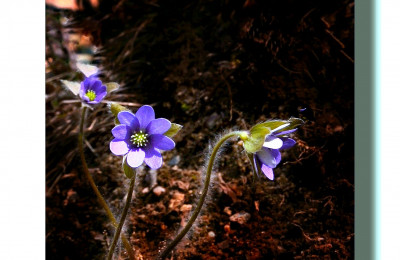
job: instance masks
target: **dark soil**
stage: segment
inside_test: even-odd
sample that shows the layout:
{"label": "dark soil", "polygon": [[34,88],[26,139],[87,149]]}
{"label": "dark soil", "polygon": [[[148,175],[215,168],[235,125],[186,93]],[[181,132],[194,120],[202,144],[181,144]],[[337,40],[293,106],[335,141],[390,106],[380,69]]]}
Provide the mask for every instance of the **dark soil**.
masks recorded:
{"label": "dark soil", "polygon": [[[104,259],[114,231],[83,174],[77,147],[77,138],[80,116],[80,103],[60,85],[59,79],[82,80],[74,67],[74,55],[87,53],[102,70],[104,81],[117,81],[123,86],[120,90],[107,96],[107,100],[122,102],[134,112],[143,104],[152,104],[158,117],[164,117],[184,126],[175,138],[176,149],[163,153],[164,161],[163,167],[154,173],[145,167],[139,169],[139,175],[132,206],[127,219],[124,232],[129,238],[138,259],[154,259],[167,241],[173,238],[178,228],[183,225],[198,199],[204,177],[203,166],[209,143],[226,129],[248,129],[256,123],[272,118],[303,117],[307,123],[294,134],[298,145],[282,154],[282,163],[276,168],[274,182],[262,177],[254,182],[251,166],[239,143],[229,142],[218,162],[206,204],[191,232],[174,251],[170,259],[354,259],[354,51],[354,3],[350,1],[253,1],[229,1],[141,1],[133,3],[126,1],[101,3],[98,10],[87,9],[75,12],[47,7],[46,48],[46,188],[46,253],[48,259]],[[108,148],[114,121],[105,103],[88,112],[85,131],[87,140],[85,151],[90,170],[100,190],[117,216],[122,212],[128,184],[121,168],[121,157],[113,156]],[[127,259],[124,249],[119,245],[116,259]],[[71,38],[79,34],[78,43],[72,47]],[[98,47],[98,52],[92,54],[91,43]],[[69,23],[62,25],[62,17],[69,17]],[[305,107],[305,111],[299,114],[298,109]]]}

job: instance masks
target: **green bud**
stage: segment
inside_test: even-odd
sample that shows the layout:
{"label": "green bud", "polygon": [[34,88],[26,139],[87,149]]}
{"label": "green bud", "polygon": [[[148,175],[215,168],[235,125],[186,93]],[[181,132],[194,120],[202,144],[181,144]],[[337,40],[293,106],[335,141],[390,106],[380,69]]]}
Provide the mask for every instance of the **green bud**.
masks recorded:
{"label": "green bud", "polygon": [[284,120],[271,120],[258,124],[257,126],[261,127],[266,127],[270,129],[272,133],[273,132],[275,128],[276,129],[280,127],[284,127],[285,124],[289,126],[288,121]]}
{"label": "green bud", "polygon": [[129,179],[133,177],[134,173],[134,169],[129,166],[126,161],[127,160],[127,156],[125,156],[124,155],[122,164],[124,172],[127,178],[129,178]]}
{"label": "green bud", "polygon": [[79,82],[69,81],[65,80],[61,80],[61,81],[65,87],[69,90],[75,95],[77,95],[79,93],[81,85]]}
{"label": "green bud", "polygon": [[172,123],[171,122],[171,126],[170,128],[166,133],[165,131],[164,135],[171,138],[175,135],[181,130],[183,126],[178,124]]}
{"label": "green bud", "polygon": [[243,141],[243,145],[245,149],[248,153],[254,153],[260,150],[262,147],[265,141],[265,137],[269,134],[271,133],[271,129],[268,127],[263,126],[262,124],[259,124],[250,129],[250,135],[246,138],[242,138],[242,136],[240,136]]}
{"label": "green bud", "polygon": [[129,109],[117,103],[113,102],[111,103],[110,103],[109,107],[111,112],[115,117],[115,123],[116,125],[120,124],[120,123],[117,116],[118,116],[118,113],[122,111],[130,111]]}
{"label": "green bud", "polygon": [[304,124],[304,121],[302,119],[298,118],[295,118],[293,117],[288,120],[285,122],[289,123],[289,125],[281,129],[279,129],[278,133],[281,132],[289,130],[294,129]]}
{"label": "green bud", "polygon": [[[242,139],[245,150],[249,153],[255,153],[261,149],[265,141],[266,136],[276,131],[280,131],[292,129],[297,126],[301,123],[296,118],[292,118],[289,120],[272,120],[261,123],[254,126],[250,129],[250,133],[246,135],[244,133],[239,137]],[[293,128],[289,128],[293,126],[291,125],[295,126]]]}
{"label": "green bud", "polygon": [[117,83],[113,82],[108,82],[110,83],[104,83],[104,85],[105,85],[107,89],[107,93],[109,93],[118,89],[121,86]]}

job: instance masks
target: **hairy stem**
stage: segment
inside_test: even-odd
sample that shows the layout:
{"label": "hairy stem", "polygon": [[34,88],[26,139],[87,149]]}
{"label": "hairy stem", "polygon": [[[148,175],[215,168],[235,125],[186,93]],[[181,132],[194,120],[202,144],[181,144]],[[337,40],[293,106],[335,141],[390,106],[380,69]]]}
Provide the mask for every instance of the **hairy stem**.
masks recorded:
{"label": "hairy stem", "polygon": [[[101,205],[104,209],[112,224],[117,229],[118,224],[113,214],[107,204],[105,200],[98,189],[88,169],[85,157],[83,148],[84,130],[84,123],[87,107],[85,106],[82,110],[78,139],[78,145],[84,173],[97,197]],[[122,234],[121,237],[123,243],[128,253],[130,260],[134,260],[135,258],[133,250],[128,241],[128,240],[124,234]]]}
{"label": "hairy stem", "polygon": [[201,193],[201,196],[195,210],[186,225],[160,255],[158,258],[163,259],[170,253],[186,234],[190,229],[195,221],[200,212],[205,200],[208,190],[210,182],[213,165],[219,149],[225,141],[232,137],[236,136],[240,136],[241,131],[233,131],[221,137],[214,147],[208,162],[207,167],[206,177],[203,189]]}
{"label": "hairy stem", "polygon": [[119,237],[121,233],[122,228],[126,218],[131,201],[134,187],[135,183],[136,172],[134,170],[134,175],[132,176],[130,184],[127,198],[126,203],[124,207],[122,215],[116,231],[115,232],[113,240],[111,245],[109,251],[107,259],[110,260],[111,260],[117,243]]}

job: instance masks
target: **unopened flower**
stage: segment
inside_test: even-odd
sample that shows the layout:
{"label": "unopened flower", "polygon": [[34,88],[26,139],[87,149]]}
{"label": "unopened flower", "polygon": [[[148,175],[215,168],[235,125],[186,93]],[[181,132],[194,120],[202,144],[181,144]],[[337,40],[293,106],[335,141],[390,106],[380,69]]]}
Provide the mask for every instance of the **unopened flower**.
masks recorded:
{"label": "unopened flower", "polygon": [[298,129],[292,129],[286,131],[278,132],[274,132],[266,137],[263,145],[261,149],[254,154],[253,158],[255,167],[258,175],[258,169],[260,169],[268,179],[273,180],[274,178],[273,168],[274,168],[280,163],[281,159],[281,155],[280,150],[292,148],[296,143],[296,141],[288,137],[287,135],[297,130]]}
{"label": "unopened flower", "polygon": [[126,156],[126,161],[129,166],[133,168],[139,167],[144,161],[151,169],[157,169],[161,167],[162,163],[162,157],[159,150],[172,150],[175,146],[175,142],[164,134],[171,128],[171,123],[169,120],[162,118],[155,119],[155,114],[152,106],[144,105],[134,114],[129,111],[122,111],[118,113],[118,120],[120,124],[116,126],[112,129],[112,133],[115,138],[110,142],[110,149],[113,154]]}
{"label": "unopened flower", "polygon": [[97,104],[101,102],[101,100],[105,97],[107,93],[107,89],[105,85],[103,85],[102,81],[97,78],[93,76],[92,76],[85,78],[85,80],[81,82],[81,86],[80,88],[79,95],[84,103],[91,104]]}

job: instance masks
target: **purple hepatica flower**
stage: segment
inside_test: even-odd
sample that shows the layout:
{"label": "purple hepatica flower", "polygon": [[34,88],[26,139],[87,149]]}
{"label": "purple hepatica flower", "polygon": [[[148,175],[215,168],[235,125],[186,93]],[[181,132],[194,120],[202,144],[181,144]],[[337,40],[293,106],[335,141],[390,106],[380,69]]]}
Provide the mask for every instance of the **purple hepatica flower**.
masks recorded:
{"label": "purple hepatica flower", "polygon": [[93,75],[92,76],[85,78],[85,80],[81,82],[81,86],[80,89],[79,94],[84,103],[88,104],[92,104],[92,105],[100,103],[102,99],[106,96],[107,92],[107,88],[106,87],[98,78]]}
{"label": "purple hepatica flower", "polygon": [[263,145],[262,149],[255,153],[254,159],[254,163],[256,166],[256,172],[260,168],[264,174],[268,179],[273,180],[274,178],[273,168],[274,168],[280,163],[281,159],[281,155],[280,150],[289,148],[293,147],[296,143],[296,141],[286,136],[288,134],[293,132],[298,129],[292,129],[290,130],[284,131],[276,133],[273,133],[267,136]]}
{"label": "purple hepatica flower", "polygon": [[162,163],[162,158],[159,150],[170,150],[174,148],[175,144],[173,140],[163,134],[170,129],[171,125],[169,120],[162,118],[155,119],[155,114],[153,108],[150,106],[146,105],[139,108],[135,116],[133,113],[126,111],[119,112],[117,117],[121,124],[116,126],[112,129],[112,133],[115,138],[110,142],[110,149],[113,154],[118,155],[126,155],[127,164],[133,168],[138,168],[144,161],[151,169],[157,169],[161,167]]}

